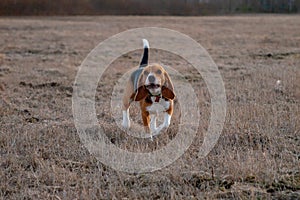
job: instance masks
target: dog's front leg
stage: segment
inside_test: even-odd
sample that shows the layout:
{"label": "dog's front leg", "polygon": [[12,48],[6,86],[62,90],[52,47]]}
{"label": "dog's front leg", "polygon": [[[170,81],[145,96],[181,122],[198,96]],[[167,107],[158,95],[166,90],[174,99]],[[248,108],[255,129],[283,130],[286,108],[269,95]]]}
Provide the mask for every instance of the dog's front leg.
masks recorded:
{"label": "dog's front leg", "polygon": [[159,132],[168,128],[170,124],[171,119],[171,115],[167,112],[165,112],[164,115],[164,120],[163,124],[162,124],[157,128],[157,132]]}
{"label": "dog's front leg", "polygon": [[157,114],[154,114],[150,115],[150,132],[151,136],[150,136],[152,140],[153,138],[152,139],[153,135],[153,134],[157,134],[158,133],[157,130],[156,124]]}
{"label": "dog's front leg", "polygon": [[122,125],[125,129],[129,129],[130,127],[130,120],[129,111],[129,107],[127,110],[123,110],[123,121]]}
{"label": "dog's front leg", "polygon": [[150,129],[153,134],[155,132],[157,128],[156,127],[156,121],[157,115],[153,114],[151,115],[150,116]]}

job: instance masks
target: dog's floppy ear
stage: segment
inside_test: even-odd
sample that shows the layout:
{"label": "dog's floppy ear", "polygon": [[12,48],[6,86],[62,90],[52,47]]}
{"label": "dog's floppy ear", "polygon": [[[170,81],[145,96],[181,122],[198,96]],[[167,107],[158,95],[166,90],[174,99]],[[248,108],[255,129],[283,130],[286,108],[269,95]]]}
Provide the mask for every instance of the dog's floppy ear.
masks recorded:
{"label": "dog's floppy ear", "polygon": [[140,86],[137,90],[136,92],[131,95],[131,99],[134,101],[139,101],[145,98],[146,98],[147,94],[148,96],[148,90],[144,87],[146,86]]}
{"label": "dog's floppy ear", "polygon": [[144,84],[145,80],[144,80],[145,78],[142,73],[142,75],[139,78],[137,84],[137,88],[135,92],[135,93],[132,94],[131,99],[134,101],[139,101],[143,99],[148,95],[148,91],[145,86]]}
{"label": "dog's floppy ear", "polygon": [[170,78],[167,72],[164,72],[165,81],[162,87],[162,96],[167,99],[173,100],[175,97],[174,88],[173,83],[172,83]]}

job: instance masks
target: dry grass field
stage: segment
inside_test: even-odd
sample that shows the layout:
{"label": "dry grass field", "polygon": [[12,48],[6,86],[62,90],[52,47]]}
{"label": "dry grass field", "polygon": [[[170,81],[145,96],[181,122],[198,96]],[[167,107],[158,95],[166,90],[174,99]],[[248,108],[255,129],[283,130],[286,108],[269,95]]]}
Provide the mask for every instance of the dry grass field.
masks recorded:
{"label": "dry grass field", "polygon": [[[300,199],[300,193],[300,15],[251,15],[250,16],[212,17],[141,17],[137,16],[119,17],[56,17],[0,18],[0,199]],[[227,96],[227,117],[222,134],[216,145],[207,157],[199,160],[196,153],[202,141],[209,122],[210,112],[210,97],[205,83],[201,77],[189,63],[178,56],[152,48],[150,62],[160,62],[179,70],[193,87],[198,97],[201,117],[196,139],[182,157],[169,166],[153,173],[133,174],[116,171],[98,161],[81,143],[74,124],[72,113],[72,88],[78,68],[85,57],[98,43],[113,35],[131,28],[150,26],[169,28],[186,34],[201,44],[210,54],[218,66],[224,82]],[[96,106],[99,122],[104,128],[112,143],[124,149],[135,151],[148,152],[166,145],[176,134],[179,117],[178,104],[169,130],[152,140],[131,138],[117,127],[109,110],[110,98],[114,84],[129,68],[137,65],[142,51],[138,50],[121,57],[112,63],[110,67],[104,74],[98,86],[96,97]],[[139,122],[138,108],[132,107],[132,118]],[[275,86],[277,80],[282,80],[279,89]]]}

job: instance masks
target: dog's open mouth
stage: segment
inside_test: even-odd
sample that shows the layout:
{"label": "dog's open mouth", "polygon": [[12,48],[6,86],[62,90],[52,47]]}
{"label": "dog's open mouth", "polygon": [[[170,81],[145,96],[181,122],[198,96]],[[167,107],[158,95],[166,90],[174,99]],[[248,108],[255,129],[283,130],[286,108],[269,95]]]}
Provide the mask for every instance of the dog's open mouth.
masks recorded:
{"label": "dog's open mouth", "polygon": [[161,85],[152,83],[148,85],[146,85],[147,90],[148,89],[156,89],[160,87],[160,86]]}

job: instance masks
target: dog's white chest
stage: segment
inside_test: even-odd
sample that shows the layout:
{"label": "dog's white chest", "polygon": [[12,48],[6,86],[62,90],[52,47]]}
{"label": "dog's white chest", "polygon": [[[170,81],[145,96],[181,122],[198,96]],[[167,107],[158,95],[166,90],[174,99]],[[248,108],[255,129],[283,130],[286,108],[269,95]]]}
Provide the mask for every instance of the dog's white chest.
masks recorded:
{"label": "dog's white chest", "polygon": [[161,112],[163,112],[169,109],[170,107],[170,102],[165,100],[164,98],[159,98],[161,99],[157,102],[155,102],[155,98],[157,97],[151,97],[152,102],[153,102],[151,106],[146,107],[146,109],[149,113],[154,114]]}

